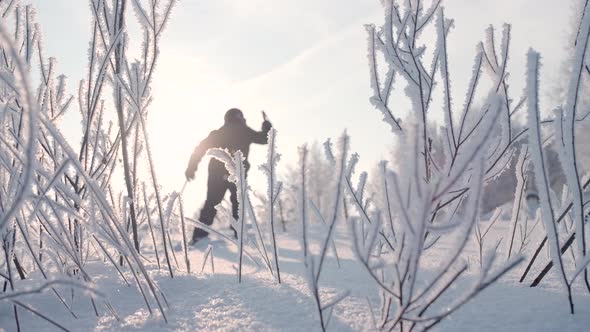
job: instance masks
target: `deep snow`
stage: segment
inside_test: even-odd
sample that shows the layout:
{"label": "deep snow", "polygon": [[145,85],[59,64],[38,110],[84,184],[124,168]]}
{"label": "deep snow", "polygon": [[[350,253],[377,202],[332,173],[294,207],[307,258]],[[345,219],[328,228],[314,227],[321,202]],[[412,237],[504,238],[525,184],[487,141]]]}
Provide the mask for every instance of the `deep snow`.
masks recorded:
{"label": "deep snow", "polygon": [[[97,300],[100,317],[95,317],[89,298],[79,291],[74,292],[73,299],[69,290],[57,288],[67,301],[71,301],[78,319],[74,319],[50,292],[22,299],[72,331],[292,331],[314,331],[320,329],[317,313],[303,274],[299,242],[294,230],[279,235],[282,284],[278,285],[265,267],[257,267],[247,259],[242,284],[237,283],[236,247],[221,240],[212,240],[215,274],[208,259],[201,274],[201,268],[207,243],[198,245],[189,252],[193,273],[189,275],[184,271],[182,251],[176,252],[180,267],[172,280],[164,269],[158,271],[154,262],[146,264],[171,305],[167,312],[169,323],[165,323],[155,309],[151,316],[135,286],[128,287],[108,263],[91,262],[87,268],[97,276],[95,280],[98,289],[106,295],[105,299]],[[518,283],[517,278],[522,270],[520,265],[517,269],[483,292],[435,328],[440,331],[586,331],[590,325],[590,297],[578,282],[573,291],[577,312],[570,316],[567,300],[554,273],[537,288],[530,288]],[[347,228],[342,226],[337,229],[336,240],[341,265],[339,269],[331,253],[321,278],[322,295],[328,298],[350,289],[350,296],[336,306],[328,330],[347,331],[374,330],[374,325],[367,303],[369,299],[376,316],[379,309],[379,296],[373,284],[357,262],[349,246],[350,240]],[[54,331],[55,327],[23,310],[19,310],[22,331]],[[451,292],[451,296],[471,284],[477,275],[479,266],[475,244],[470,242],[469,272]],[[0,331],[15,331],[12,307],[4,304],[0,308]],[[434,268],[448,243],[441,243],[430,251],[423,263],[426,269]],[[498,222],[486,243],[492,243],[506,232],[509,222]],[[103,300],[108,300],[120,316],[121,322],[107,311]],[[314,227],[312,232],[317,243],[322,227]]]}

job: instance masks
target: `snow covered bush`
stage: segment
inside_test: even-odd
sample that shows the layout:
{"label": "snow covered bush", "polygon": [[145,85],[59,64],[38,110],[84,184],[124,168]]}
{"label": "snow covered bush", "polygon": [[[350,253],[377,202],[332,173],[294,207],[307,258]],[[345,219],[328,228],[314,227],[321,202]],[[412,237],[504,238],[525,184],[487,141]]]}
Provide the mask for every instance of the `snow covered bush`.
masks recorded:
{"label": "snow covered bush", "polygon": [[[0,296],[0,303],[13,305],[17,329],[19,325],[18,308],[26,310],[63,329],[59,324],[19,299],[19,295],[50,290],[75,318],[76,310],[72,306],[75,289],[83,289],[79,296],[90,301],[97,316],[104,311],[119,317],[107,297],[99,299],[88,264],[108,264],[110,273],[120,276],[128,286],[133,285],[127,278],[131,275],[151,314],[154,303],[165,321],[166,298],[146,269],[144,257],[140,256],[142,234],[148,240],[148,227],[154,248],[162,246],[170,276],[174,276],[168,254],[167,223],[169,216],[165,216],[151,157],[145,124],[151,97],[150,84],[159,53],[158,43],[175,1],[153,2],[147,7],[138,1],[104,0],[89,0],[93,16],[88,55],[88,72],[86,78],[79,82],[77,99],[67,95],[65,76],[57,74],[57,61],[43,54],[40,26],[36,22],[34,9],[16,0],[0,2],[0,9],[3,19],[0,23],[0,188],[0,230],[3,252],[0,262],[2,282],[10,288]],[[130,61],[126,54],[129,37],[126,32],[127,3],[132,3],[143,31],[142,59]],[[78,103],[82,126],[79,152],[75,150],[59,131],[61,117],[72,107],[75,99]],[[146,154],[153,186],[152,195],[145,187],[140,191],[139,173]],[[151,222],[154,211],[149,207],[155,196],[161,242],[156,240]],[[41,285],[33,291],[20,289],[29,280]],[[40,81],[35,91],[32,85],[35,70]],[[119,157],[123,162],[123,178],[118,175]],[[67,291],[72,293],[68,300],[63,294]],[[108,120],[116,117],[117,126]],[[116,191],[122,187],[127,188],[124,193]],[[140,233],[142,223],[144,232]]]}
{"label": "snow covered bush", "polygon": [[[337,177],[332,187],[331,203],[328,214],[324,215],[315,202],[308,195],[308,177],[309,173],[308,164],[308,157],[309,151],[306,145],[299,148],[299,163],[300,167],[299,178],[298,204],[301,241],[301,246],[306,279],[309,290],[315,303],[322,332],[327,329],[334,307],[348,295],[347,290],[329,299],[322,298],[320,294],[320,280],[329,249],[331,248],[338,263],[340,266],[337,250],[334,239],[334,233],[338,221],[344,218],[342,207],[344,203],[343,189],[346,170],[346,158],[348,154],[350,138],[345,131],[338,141],[338,156],[334,155],[329,139],[325,144],[325,152],[333,167],[333,172]],[[317,231],[317,226],[323,226],[321,240],[319,244],[319,250],[315,251],[312,248],[310,215],[314,215],[322,223],[316,224],[313,230]]]}
{"label": "snow covered bush", "polygon": [[[325,143],[321,144],[316,141],[310,144],[306,144],[307,157],[306,172],[306,190],[308,199],[312,200],[316,206],[323,215],[327,215],[331,204],[332,189],[337,176],[334,172],[334,166],[326,154]],[[283,210],[283,217],[287,225],[291,224],[296,225],[299,219],[298,198],[300,192],[301,180],[300,182],[301,170],[298,164],[287,166],[286,172],[282,176],[284,187],[284,191],[281,199]],[[313,223],[317,223],[321,222],[313,213],[309,217],[309,221]]]}
{"label": "snow covered bush", "polygon": [[[477,44],[472,74],[463,105],[457,106],[454,102],[447,52],[447,39],[454,22],[446,18],[440,1],[432,1],[429,6],[422,1],[405,1],[401,4],[394,0],[384,0],[385,23],[381,26],[367,25],[369,69],[373,94],[370,101],[382,114],[404,149],[397,152],[402,156],[394,169],[383,162],[380,167],[382,188],[379,207],[366,204],[364,191],[366,176],[361,174],[358,187],[351,183],[356,159],[350,161],[345,183],[359,216],[351,224],[357,256],[381,292],[381,320],[377,327],[390,330],[427,330],[455,311],[521,261],[523,257],[517,256],[505,263],[499,262],[495,243],[489,251],[481,254],[480,275],[475,284],[456,294],[448,292],[468,269],[466,250],[468,241],[483,240],[483,231],[478,233],[484,187],[506,171],[518,150],[514,145],[525,137],[526,129],[515,129],[514,114],[523,108],[524,98],[514,104],[507,82],[510,35],[510,25],[504,25],[499,44],[494,35],[495,31],[491,26],[486,32],[485,42]],[[442,237],[454,239],[455,247],[441,256],[440,264],[433,268],[424,266],[425,257],[437,250],[437,244]],[[411,104],[410,113],[402,119],[394,113],[394,87],[402,87]],[[437,32],[437,42],[432,48],[421,44],[421,35],[428,28]],[[444,119],[439,129],[431,125],[435,117]],[[436,88],[443,89],[440,101],[434,98]],[[490,82],[481,84],[486,72]],[[478,92],[483,84],[486,91]]]}
{"label": "snow covered bush", "polygon": [[[590,184],[587,172],[583,171],[580,162],[580,151],[575,147],[582,145],[584,135],[579,135],[587,119],[586,107],[588,98],[588,87],[587,82],[590,73],[586,63],[588,56],[587,51],[590,34],[590,9],[587,1],[578,3],[582,11],[575,35],[567,78],[567,88],[549,120],[541,121],[541,105],[539,101],[539,70],[541,63],[540,54],[531,49],[528,55],[527,82],[527,93],[529,137],[535,180],[539,194],[541,209],[541,215],[547,235],[537,247],[521,279],[523,282],[541,251],[547,243],[551,256],[551,260],[533,281],[532,286],[537,286],[554,265],[563,286],[567,291],[571,314],[575,313],[572,295],[572,285],[581,274],[586,287],[590,292],[590,284],[587,267],[590,261],[587,251],[588,233],[586,229],[587,217],[590,212],[586,206],[588,202],[587,189]],[[565,185],[562,193],[556,193],[550,185],[549,176],[551,170],[548,166],[544,141],[553,139],[559,156],[560,165],[565,175]],[[546,131],[542,131],[540,126],[545,122],[553,125]],[[563,256],[569,250],[572,258],[567,262]],[[575,249],[570,248],[575,241]]]}

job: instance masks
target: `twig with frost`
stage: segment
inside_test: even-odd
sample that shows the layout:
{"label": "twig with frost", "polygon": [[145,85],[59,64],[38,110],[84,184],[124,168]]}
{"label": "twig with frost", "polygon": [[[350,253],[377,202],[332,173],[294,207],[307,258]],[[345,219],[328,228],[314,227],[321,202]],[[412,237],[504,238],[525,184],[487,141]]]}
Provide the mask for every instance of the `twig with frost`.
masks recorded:
{"label": "twig with frost", "polygon": [[59,323],[40,312],[36,309],[27,304],[24,303],[17,300],[11,300],[11,302],[25,309],[35,315],[50,323],[56,327],[63,331],[69,332],[71,330],[69,330]]}
{"label": "twig with frost", "polygon": [[238,219],[237,221],[239,226],[238,237],[238,282],[241,283],[242,277],[242,265],[244,249],[245,224],[246,210],[246,204],[248,192],[247,188],[248,188],[246,177],[244,162],[244,158],[242,152],[238,151],[232,156],[225,150],[216,148],[208,150],[207,155],[217,159],[223,163],[229,173],[228,181],[233,182],[237,188],[238,212]]}
{"label": "twig with frost", "polygon": [[[249,195],[247,195],[246,200],[248,211],[247,211],[256,230],[256,239],[252,239],[251,243],[253,243],[259,253],[271,275],[274,275],[271,261],[270,261],[266,247],[255,212],[250,199]],[[228,213],[228,218],[233,221],[233,216]]]}
{"label": "twig with frost", "polygon": [[187,269],[187,273],[190,274],[190,262],[188,258],[188,252],[186,238],[186,231],[184,214],[184,210],[182,202],[182,197],[179,197],[179,205],[181,224],[182,232],[182,240],[184,252],[185,260],[185,264]]}
{"label": "twig with frost", "polygon": [[[279,264],[278,248],[277,247],[275,229],[275,207],[276,201],[280,194],[282,186],[282,182],[277,182],[276,177],[276,166],[281,157],[276,151],[276,131],[273,127],[268,134],[268,143],[267,162],[259,167],[266,176],[268,181],[266,203],[267,201],[267,219],[270,225],[271,236],[271,240],[273,251],[273,255],[274,267],[278,283],[281,283]],[[264,247],[263,241],[260,245]]]}
{"label": "twig with frost", "polygon": [[149,227],[154,251],[159,271],[161,268],[160,261],[157,247],[156,243],[156,239],[154,233],[151,219],[151,215],[145,186],[145,183],[142,183],[143,194],[144,202],[144,208],[146,212],[146,219]]}
{"label": "twig with frost", "polygon": [[[584,196],[580,178],[579,163],[576,153],[576,128],[575,123],[578,116],[580,106],[579,95],[583,92],[581,86],[590,34],[590,9],[586,3],[579,26],[575,44],[574,54],[572,64],[572,72],[569,78],[569,83],[563,113],[560,117],[556,128],[559,134],[559,159],[565,174],[573,205],[572,210],[572,217],[574,221],[576,233],[578,234],[577,243],[577,247],[578,257],[586,256],[587,251],[584,209]],[[584,271],[584,279],[588,290],[590,291],[590,284],[587,268]]]}
{"label": "twig with frost", "polygon": [[[486,236],[492,228],[500,218],[502,214],[502,208],[497,208],[488,222],[490,222],[486,229],[482,232],[480,225],[480,223],[477,223],[475,229],[475,237],[478,247],[480,267],[483,267],[484,261],[484,252],[485,240]],[[494,252],[496,252],[498,247],[503,239],[499,239],[496,244]]]}
{"label": "twig with frost", "polygon": [[[24,203],[25,198],[31,190],[31,184],[33,179],[35,166],[35,156],[37,149],[37,131],[39,111],[32,95],[28,74],[26,67],[17,51],[19,48],[13,42],[3,24],[0,24],[0,46],[4,52],[10,54],[14,62],[15,68],[14,77],[16,81],[15,87],[22,104],[22,113],[24,120],[23,126],[27,127],[27,137],[25,151],[26,160],[24,161],[20,185],[17,189],[8,207],[3,208],[4,212],[0,218],[0,233],[7,226],[8,222],[16,213]],[[0,76],[5,81],[4,76]]]}
{"label": "twig with frost", "polygon": [[[517,183],[514,196],[515,198],[513,205],[509,231],[509,236],[510,240],[508,250],[507,259],[511,257],[514,242],[515,234],[518,226],[522,208],[522,202],[528,179],[528,146],[524,145],[521,148],[518,160],[515,168]],[[523,249],[524,240],[522,240],[520,248]],[[525,222],[527,217],[525,214]],[[525,234],[521,232],[521,236]]]}
{"label": "twig with frost", "polygon": [[209,244],[207,248],[204,256],[202,265],[201,269],[201,273],[203,273],[207,260],[210,256],[210,260],[212,273],[216,273],[214,271],[214,264],[213,259],[214,261],[213,252],[213,246],[212,246]]}
{"label": "twig with frost", "polygon": [[307,225],[308,223],[308,203],[306,182],[308,149],[306,144],[298,148],[299,156],[300,174],[299,195],[298,204],[299,202],[299,212],[298,214],[301,227],[301,233],[303,257],[303,262],[306,269],[310,269],[309,260],[310,254],[309,249]]}
{"label": "twig with frost", "polygon": [[11,300],[21,297],[33,294],[37,294],[41,293],[50,288],[52,288],[57,285],[73,287],[78,288],[98,296],[104,297],[104,294],[94,288],[84,284],[70,280],[52,280],[38,287],[25,290],[16,291],[3,293],[0,297],[0,301]]}
{"label": "twig with frost", "polygon": [[543,152],[539,121],[539,113],[538,96],[539,54],[531,49],[528,53],[527,87],[528,121],[530,130],[529,137],[529,141],[534,168],[536,184],[539,189],[539,196],[541,204],[542,217],[550,243],[551,253],[553,260],[557,266],[562,283],[567,292],[571,313],[574,314],[574,306],[572,298],[571,287],[568,281],[561,257],[560,250],[560,244],[555,222],[555,218],[553,206],[551,199],[550,189]]}

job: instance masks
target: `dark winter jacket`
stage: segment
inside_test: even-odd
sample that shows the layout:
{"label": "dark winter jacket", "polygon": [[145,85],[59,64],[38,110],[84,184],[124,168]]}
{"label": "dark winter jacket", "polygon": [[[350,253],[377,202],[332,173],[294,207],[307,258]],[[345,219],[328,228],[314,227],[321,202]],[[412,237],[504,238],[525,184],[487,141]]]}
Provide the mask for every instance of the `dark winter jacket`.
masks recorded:
{"label": "dark winter jacket", "polygon": [[[233,122],[226,123],[218,129],[211,132],[195,149],[191,157],[186,173],[187,177],[192,178],[198,167],[198,165],[206,152],[212,148],[219,148],[228,149],[232,155],[239,150],[242,152],[245,159],[245,167],[247,172],[250,166],[248,160],[250,144],[254,143],[259,144],[267,144],[267,139],[268,133],[272,127],[270,121],[264,121],[262,125],[261,131],[256,131],[247,126],[245,123]],[[212,157],[209,163],[209,176],[223,176],[228,174],[223,163]]]}

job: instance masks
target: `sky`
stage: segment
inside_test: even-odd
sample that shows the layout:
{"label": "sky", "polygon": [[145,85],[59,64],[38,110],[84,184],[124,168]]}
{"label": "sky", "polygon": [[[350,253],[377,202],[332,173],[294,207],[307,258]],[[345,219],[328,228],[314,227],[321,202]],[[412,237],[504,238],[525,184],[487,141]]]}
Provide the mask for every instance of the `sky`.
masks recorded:
{"label": "sky", "polygon": [[[153,81],[153,102],[149,111],[148,128],[159,180],[165,190],[180,190],[184,182],[184,172],[193,147],[210,132],[223,124],[223,115],[228,108],[237,107],[242,109],[250,126],[258,130],[262,122],[261,110],[265,110],[278,132],[278,147],[283,156],[280,167],[284,168],[297,160],[297,146],[336,137],[346,129],[352,138],[352,149],[361,155],[360,167],[368,170],[380,160],[387,157],[395,138],[381,116],[369,103],[370,91],[367,56],[366,35],[363,24],[369,23],[382,24],[383,14],[379,0],[181,0],[176,6],[160,43],[161,53]],[[531,46],[542,54],[541,88],[545,95],[549,95],[558,80],[572,16],[570,1],[525,0],[445,0],[445,16],[456,21],[448,40],[453,96],[457,105],[462,105],[474,57],[476,44],[484,38],[484,30],[492,23],[500,32],[503,22],[512,24],[512,46],[509,67],[509,80],[515,99],[519,98],[524,87],[524,67],[526,52]],[[69,76],[69,93],[76,95],[75,88],[86,72],[91,17],[89,2],[81,0],[33,0],[42,29],[46,55],[58,58],[58,70]],[[195,182],[190,184],[185,192],[185,204],[190,213],[199,210],[205,195],[206,166],[202,163]],[[80,139],[79,119],[73,108],[62,124],[62,130],[75,146]],[[265,146],[252,147],[250,160],[252,165],[263,164],[266,151]],[[261,192],[265,188],[259,171],[253,166],[250,175],[252,186]],[[140,40],[133,23],[129,23],[132,43],[130,53],[137,52]],[[403,112],[408,104],[401,97],[393,101],[394,109]],[[422,41],[427,47],[431,46],[434,36],[426,35]],[[130,14],[130,22],[136,18]]]}

